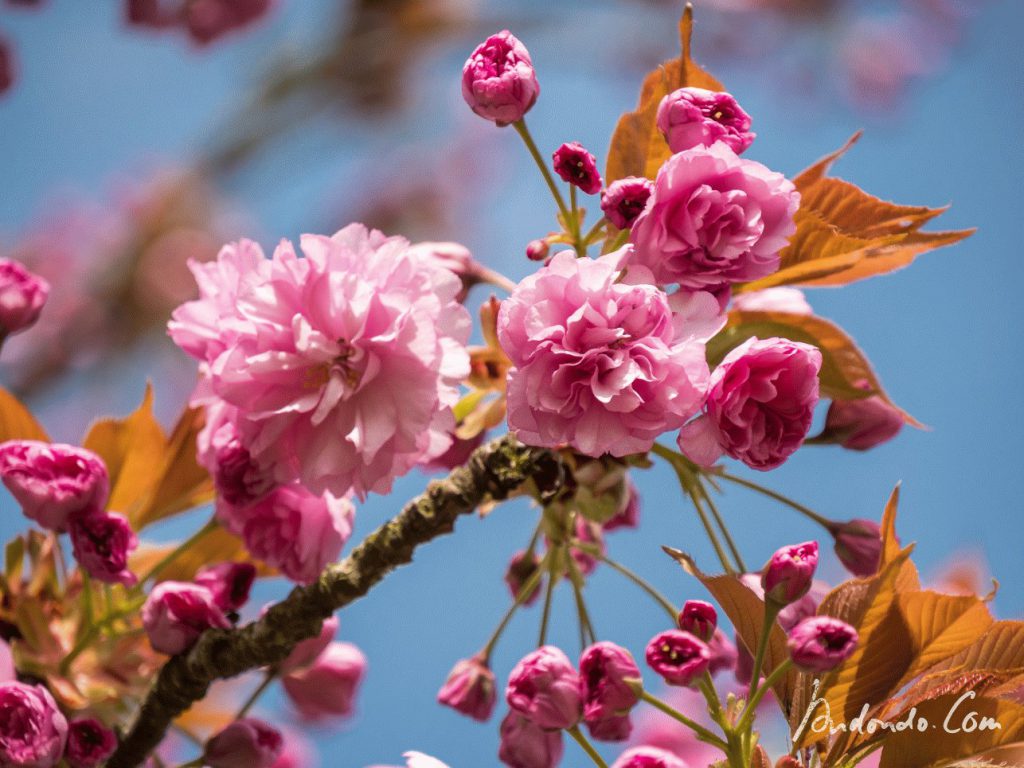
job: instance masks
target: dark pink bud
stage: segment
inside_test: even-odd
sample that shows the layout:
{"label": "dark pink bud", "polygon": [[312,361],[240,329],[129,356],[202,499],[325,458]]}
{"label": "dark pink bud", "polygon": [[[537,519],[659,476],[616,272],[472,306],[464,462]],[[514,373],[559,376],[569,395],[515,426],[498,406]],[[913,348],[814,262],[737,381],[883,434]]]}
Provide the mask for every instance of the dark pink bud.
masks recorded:
{"label": "dark pink bud", "polygon": [[199,461],[213,476],[219,499],[232,507],[244,507],[264,498],[276,485],[272,472],[256,463],[240,438],[234,409],[227,407],[207,407],[206,412],[207,422],[197,438],[197,456]]}
{"label": "dark pink bud", "polygon": [[500,735],[499,760],[510,768],[554,768],[560,763],[563,751],[562,735],[560,730],[543,730],[526,717],[512,710],[503,720],[500,727]]}
{"label": "dark pink bud", "polygon": [[6,40],[0,38],[0,96],[10,89],[14,82],[15,76],[15,71],[14,58],[9,45]]}
{"label": "dark pink bud", "polygon": [[882,546],[881,528],[877,522],[864,519],[855,519],[838,525],[833,532],[835,540],[834,549],[841,562],[854,575],[864,577],[873,575],[877,572],[881,558]]}
{"label": "dark pink bud", "polygon": [[[594,547],[603,554],[605,550],[605,546],[602,528],[599,524],[586,519],[581,515],[577,515],[575,525],[575,533],[578,540]],[[599,559],[591,553],[578,548],[572,548],[571,555],[582,573],[588,576],[596,569]]]}
{"label": "dark pink bud", "polygon": [[753,672],[754,659],[751,653],[737,635],[735,646],[737,650],[737,659],[735,669],[735,677],[738,683],[745,686],[750,683]]}
{"label": "dark pink bud", "polygon": [[94,718],[81,718],[70,721],[68,728],[68,735],[65,758],[71,768],[94,768],[102,763],[113,754],[117,746],[117,738],[113,731]]}
{"label": "dark pink bud", "polygon": [[[26,329],[33,325],[38,319],[49,295],[50,287],[48,282],[27,270],[21,263],[8,259],[0,259],[0,335],[10,335]],[[0,60],[0,92],[3,91],[3,62]],[[4,58],[3,47],[0,41],[0,59]]]}
{"label": "dark pink bud", "polygon": [[[901,411],[878,396],[874,395],[866,398],[851,400],[833,400],[828,409],[824,429],[818,440],[836,443],[847,449],[864,451],[889,441],[899,433],[904,423],[904,417]],[[867,382],[862,382],[863,388],[867,389]]]}
{"label": "dark pink bud", "polygon": [[834,618],[823,616],[815,616],[803,620],[790,632],[787,644],[794,663],[799,669],[809,672],[824,672],[836,667],[852,655],[858,643],[858,634],[852,626]]}
{"label": "dark pink bud", "polygon": [[490,718],[496,702],[496,691],[494,674],[484,659],[477,656],[461,660],[456,663],[438,694],[437,701],[473,719],[483,722]]}
{"label": "dark pink bud", "polygon": [[526,250],[526,254],[529,259],[535,261],[542,261],[547,258],[550,248],[548,241],[545,239],[536,239],[527,244]]}
{"label": "dark pink bud", "polygon": [[756,135],[750,131],[751,119],[730,94],[691,87],[684,87],[665,96],[659,104],[656,120],[659,129],[665,137],[673,153],[677,153],[699,146],[710,146],[719,140],[739,155],[750,146]]}
{"label": "dark pink bud", "polygon": [[688,632],[705,642],[710,641],[714,634],[717,626],[717,612],[713,605],[707,602],[699,600],[688,600],[684,605],[678,616],[678,625],[681,630]]}
{"label": "dark pink bud", "polygon": [[67,740],[68,724],[51,695],[44,687],[11,681],[0,683],[0,766],[23,766],[34,768],[50,768],[60,761]]}
{"label": "dark pink bud", "polygon": [[255,718],[244,718],[232,722],[207,742],[203,757],[204,764],[212,768],[271,768],[283,750],[284,742],[279,731],[263,721]]}
{"label": "dark pink bud", "polygon": [[171,581],[165,581],[155,586],[142,608],[142,620],[152,647],[159,652],[171,655],[179,653],[189,648],[205,630],[212,627],[229,629],[230,623],[216,604],[212,593],[206,588],[195,584]]}
{"label": "dark pink bud", "polygon": [[[583,717],[594,737],[600,740],[617,741],[627,737],[630,730],[628,721],[625,717],[639,700],[637,690],[642,687],[642,678],[638,667],[629,651],[613,643],[604,641],[597,643],[586,649],[580,657],[579,666],[583,700]],[[622,733],[622,737],[610,738],[615,734]]]}
{"label": "dark pink bud", "polygon": [[690,633],[679,630],[670,630],[656,635],[649,643],[646,650],[646,660],[649,666],[670,685],[689,686],[709,668],[711,654],[708,645]]}
{"label": "dark pink bud", "polygon": [[21,506],[25,515],[45,528],[61,532],[66,530],[70,516],[87,510],[104,508],[107,502],[109,483],[107,469],[101,458],[87,449],[63,444],[52,444],[29,440],[13,440],[0,445],[0,478]]}
{"label": "dark pink bud", "polygon": [[464,65],[462,80],[462,93],[466,102],[476,114],[501,126],[519,121],[534,104],[539,94],[540,89],[529,53],[524,45],[508,31],[505,30],[488,38],[475,49]]}
{"label": "dark pink bud", "polygon": [[356,646],[350,643],[334,642],[308,667],[291,673],[282,678],[284,690],[302,717],[312,720],[350,716],[354,710],[356,698],[366,671],[366,658]]}
{"label": "dark pink bud", "polygon": [[627,478],[626,483],[626,495],[625,502],[617,513],[603,523],[602,528],[605,533],[621,528],[635,528],[639,525],[640,503],[640,495],[632,481]]}
{"label": "dark pink bud", "polygon": [[736,647],[720,629],[716,629],[707,644],[711,655],[709,666],[709,672],[714,675],[721,671],[736,668],[738,653]]}
{"label": "dark pink bud", "polygon": [[646,178],[629,176],[612,182],[601,194],[601,208],[606,218],[617,228],[623,230],[630,229],[637,218],[646,206],[648,200],[652,193],[654,186],[652,181]]}
{"label": "dark pink bud", "polygon": [[154,28],[162,28],[175,25],[177,17],[163,0],[127,0],[126,7],[126,16],[129,24]]}
{"label": "dark pink bud", "polygon": [[194,582],[210,590],[218,607],[225,612],[238,611],[247,601],[256,576],[256,567],[251,563],[228,562],[202,568],[195,576]]}
{"label": "dark pink bud", "polygon": [[279,667],[280,672],[284,674],[299,669],[310,666],[326,649],[334,641],[339,625],[339,619],[335,614],[323,621],[319,635],[315,637],[302,641],[295,646],[289,655]]}
{"label": "dark pink bud", "polygon": [[[522,550],[513,555],[508,566],[504,579],[509,588],[513,600],[517,599],[521,590],[526,583],[536,572],[540,565],[540,560],[536,554]],[[539,583],[534,587],[529,595],[522,600],[522,605],[531,605],[538,599],[540,592]]]}
{"label": "dark pink bud", "polygon": [[597,194],[601,189],[602,181],[597,166],[595,157],[578,142],[569,142],[561,145],[553,154],[553,165],[555,171],[561,179],[580,188],[585,194]]}
{"label": "dark pink bud", "polygon": [[811,587],[818,560],[818,542],[811,541],[800,544],[783,547],[774,554],[763,570],[761,583],[765,596],[765,600],[783,606],[793,603],[808,593]]}
{"label": "dark pink bud", "polygon": [[187,5],[184,12],[184,25],[191,38],[199,44],[206,44],[215,40],[228,32],[250,24],[268,11],[272,5],[271,0],[192,0]]}
{"label": "dark pink bud", "polygon": [[545,729],[567,729],[576,725],[582,717],[582,703],[580,679],[570,661],[561,650],[553,646],[544,646],[532,652],[519,661],[510,674],[505,697],[512,708],[532,720],[535,725]]}
{"label": "dark pink bud", "polygon": [[77,514],[70,519],[69,532],[75,558],[80,565],[92,578],[104,583],[118,583],[132,587],[138,579],[128,568],[128,556],[138,545],[137,538],[126,518],[119,514],[95,510]]}
{"label": "dark pink bud", "polygon": [[612,764],[611,768],[689,768],[687,763],[669,751],[651,746],[634,747],[626,751]]}

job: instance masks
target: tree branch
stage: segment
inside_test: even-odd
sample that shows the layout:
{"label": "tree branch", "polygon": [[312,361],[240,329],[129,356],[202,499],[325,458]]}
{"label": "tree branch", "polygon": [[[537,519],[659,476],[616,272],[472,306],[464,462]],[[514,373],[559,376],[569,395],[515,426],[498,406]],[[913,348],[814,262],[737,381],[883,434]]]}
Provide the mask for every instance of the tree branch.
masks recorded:
{"label": "tree branch", "polygon": [[502,500],[531,480],[543,500],[559,490],[563,479],[561,461],[550,451],[524,446],[508,435],[476,449],[465,466],[456,469],[445,479],[431,482],[425,492],[408,503],[396,517],[373,532],[341,562],[329,567],[315,584],[295,588],[285,600],[271,607],[261,619],[236,630],[208,629],[188,652],[172,657],[164,666],[131,727],[108,762],[107,768],[135,768],[160,742],[174,719],[205,696],[211,682],[281,662],[298,642],[316,635],[326,617],[364,595],[392,569],[411,561],[416,547],[453,530],[457,517],[470,512],[487,499]]}

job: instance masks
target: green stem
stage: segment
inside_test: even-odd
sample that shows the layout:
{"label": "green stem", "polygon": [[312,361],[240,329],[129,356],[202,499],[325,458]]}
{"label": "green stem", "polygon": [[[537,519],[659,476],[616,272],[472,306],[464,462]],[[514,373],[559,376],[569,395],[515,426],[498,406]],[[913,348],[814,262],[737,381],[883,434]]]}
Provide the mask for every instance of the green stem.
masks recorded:
{"label": "green stem", "polygon": [[83,621],[79,627],[79,643],[83,636],[87,635],[92,631],[94,617],[92,597],[91,580],[87,572],[81,568]]}
{"label": "green stem", "polygon": [[539,633],[538,647],[542,646],[546,644],[547,634],[550,618],[553,592],[556,581],[554,564],[556,559],[554,552],[549,552],[548,582],[546,588],[542,616]]}
{"label": "green stem", "polygon": [[703,726],[682,714],[666,703],[646,691],[640,692],[640,698],[674,719],[692,729],[701,741],[717,747],[723,751],[727,751],[728,747],[725,741]]}
{"label": "green stem", "polygon": [[540,153],[525,122],[524,118],[512,124],[520,136],[541,172],[557,204],[565,225],[568,226],[571,218],[570,213],[546,162]]}
{"label": "green stem", "polygon": [[102,630],[120,619],[133,615],[142,604],[134,601],[128,608],[108,615],[91,626],[78,640],[71,650],[60,663],[61,674],[66,674],[73,663],[81,653],[85,651]]}
{"label": "green stem", "polygon": [[789,498],[770,489],[738,476],[732,475],[724,472],[714,472],[715,476],[762,494],[794,509],[831,531],[835,526],[834,522],[803,505]]}
{"label": "green stem", "polygon": [[276,678],[277,670],[272,668],[267,670],[263,679],[260,684],[252,693],[240,708],[235,716],[235,721],[244,718],[249,712],[262,694],[266,691]]}
{"label": "green stem", "polygon": [[180,544],[166,556],[150,569],[150,571],[140,578],[138,583],[140,587],[145,583],[157,575],[178,557],[190,548],[209,533],[216,529],[219,524],[215,517],[210,519],[207,523],[194,534]]}
{"label": "green stem", "polygon": [[542,578],[547,561],[546,557],[521,587],[514,601],[501,620],[481,653],[485,661],[489,661],[493,649],[502,635],[513,616],[518,609],[533,593]]}
{"label": "green stem", "polygon": [[581,732],[578,726],[574,726],[567,731],[582,748],[596,765],[600,768],[608,768],[607,764],[596,750]]}
{"label": "green stem", "polygon": [[607,218],[603,217],[598,220],[582,239],[582,243],[585,248],[594,242],[594,241],[607,222]]}
{"label": "green stem", "polygon": [[576,562],[569,556],[570,580],[572,584],[580,622],[581,632],[581,651],[585,649],[587,644],[583,635],[589,635],[590,643],[596,642],[596,635],[582,592],[583,577]]}
{"label": "green stem", "polygon": [[763,683],[750,698],[736,727],[736,731],[745,731],[752,725],[756,708],[767,693],[792,668],[792,660],[787,658],[767,677]]}
{"label": "green stem", "polygon": [[769,638],[780,609],[773,601],[766,601],[764,618],[754,659],[748,696],[748,700],[752,700],[761,677],[763,664]]}
{"label": "green stem", "polygon": [[629,568],[609,558],[598,551],[592,552],[599,560],[615,570],[641,588],[661,606],[669,616],[673,624],[678,620],[678,609],[652,585]]}
{"label": "green stem", "polygon": [[722,728],[727,731],[729,727],[726,721],[722,710],[721,703],[715,690],[713,680],[709,671],[705,671],[703,676],[698,682],[698,686],[703,694],[708,705],[709,713],[714,721]]}
{"label": "green stem", "polygon": [[713,516],[724,536],[728,547],[741,573],[745,573],[749,572],[727,525],[708,491],[698,475],[697,478],[697,484],[701,494],[709,507]]}

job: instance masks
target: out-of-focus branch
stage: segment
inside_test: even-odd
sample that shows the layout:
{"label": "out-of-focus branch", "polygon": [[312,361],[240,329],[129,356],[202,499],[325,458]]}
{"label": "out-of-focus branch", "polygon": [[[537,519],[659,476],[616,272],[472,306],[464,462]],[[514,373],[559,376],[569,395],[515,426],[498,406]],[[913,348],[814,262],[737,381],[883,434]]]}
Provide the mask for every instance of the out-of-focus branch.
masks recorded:
{"label": "out-of-focus branch", "polygon": [[189,651],[171,658],[161,671],[132,726],[107,764],[107,768],[134,768],[160,743],[172,720],[205,696],[211,682],[282,661],[297,643],[319,633],[323,619],[364,595],[391,570],[411,561],[416,547],[453,530],[456,519],[488,500],[502,500],[532,481],[534,491],[544,500],[558,491],[564,478],[559,458],[550,451],[524,446],[508,435],[478,448],[464,467],[457,468],[445,479],[432,482],[424,493],[409,502],[396,517],[373,532],[343,561],[327,569],[315,584],[294,589],[287,599],[271,607],[261,619],[237,630],[207,630]]}

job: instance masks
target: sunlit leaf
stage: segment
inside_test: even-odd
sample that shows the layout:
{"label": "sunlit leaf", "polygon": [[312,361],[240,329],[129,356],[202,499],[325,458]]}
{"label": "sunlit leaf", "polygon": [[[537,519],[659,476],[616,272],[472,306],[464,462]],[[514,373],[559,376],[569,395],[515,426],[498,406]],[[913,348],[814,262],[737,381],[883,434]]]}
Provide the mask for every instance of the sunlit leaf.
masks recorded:
{"label": "sunlit leaf", "polygon": [[721,83],[693,62],[691,56],[691,42],[693,22],[693,6],[688,3],[679,24],[681,47],[681,58],[668,61],[645,77],[637,109],[620,117],[612,137],[605,174],[606,183],[628,176],[654,177],[661,166],[671,155],[668,145],[656,127],[656,112],[662,97],[679,88],[690,86],[716,91],[724,90]]}
{"label": "sunlit leaf", "polygon": [[922,253],[956,243],[972,234],[973,230],[938,232],[921,232],[921,227],[942,214],[946,209],[895,204],[870,195],[851,183],[826,175],[832,163],[848,150],[860,137],[858,133],[844,147],[815,164],[795,178],[794,182],[801,195],[801,203],[795,218],[797,230],[780,256],[780,269],[773,274],[736,288],[738,292],[758,290],[779,285],[826,286],[843,285],[905,267]]}
{"label": "sunlit leaf", "polygon": [[[156,577],[157,581],[175,580],[191,580],[199,569],[207,565],[225,562],[253,562],[257,567],[257,575],[263,577],[276,576],[276,571],[251,558],[241,539],[223,528],[217,527],[209,532],[178,555],[160,571]],[[138,575],[145,574],[178,548],[179,541],[159,545],[145,544],[139,547],[132,555],[129,562],[129,568]]]}
{"label": "sunlit leaf", "polygon": [[152,413],[153,395],[151,386],[147,385],[143,401],[137,410],[123,419],[102,419],[91,426],[83,442],[83,446],[97,453],[105,462],[110,475],[111,491],[109,505],[110,509],[134,516],[139,505],[143,504],[158,478],[163,462],[166,439],[164,432]]}
{"label": "sunlit leaf", "polygon": [[48,442],[49,438],[43,428],[24,405],[15,396],[5,389],[0,388],[0,442],[23,439]]}
{"label": "sunlit leaf", "polygon": [[[876,394],[892,404],[866,357],[856,344],[839,326],[819,316],[779,312],[749,312],[734,310],[729,312],[727,326],[709,342],[707,347],[709,363],[716,365],[731,350],[753,336],[760,338],[781,337],[814,345],[822,351],[823,362],[820,374],[821,390],[824,395],[840,400],[859,399]],[[916,426],[922,426],[908,414],[904,413],[904,419]]]}

